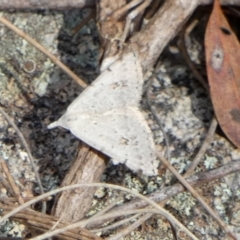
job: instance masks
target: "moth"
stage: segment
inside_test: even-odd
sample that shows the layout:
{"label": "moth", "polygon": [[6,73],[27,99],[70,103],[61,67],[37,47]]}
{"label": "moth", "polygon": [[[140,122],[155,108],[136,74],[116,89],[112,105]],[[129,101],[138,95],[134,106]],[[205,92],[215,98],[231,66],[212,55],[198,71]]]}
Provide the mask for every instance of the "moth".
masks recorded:
{"label": "moth", "polygon": [[125,55],[120,59],[111,65],[88,87],[71,103],[66,112],[60,119],[48,126],[49,129],[60,126],[69,130],[78,138],[94,148],[111,157],[114,164],[122,163],[135,172],[141,172],[145,175],[151,176],[157,174],[157,169],[158,163],[155,152],[155,146],[151,131],[141,111],[139,106],[142,95],[143,79],[142,69],[137,59],[133,53],[130,53]]}

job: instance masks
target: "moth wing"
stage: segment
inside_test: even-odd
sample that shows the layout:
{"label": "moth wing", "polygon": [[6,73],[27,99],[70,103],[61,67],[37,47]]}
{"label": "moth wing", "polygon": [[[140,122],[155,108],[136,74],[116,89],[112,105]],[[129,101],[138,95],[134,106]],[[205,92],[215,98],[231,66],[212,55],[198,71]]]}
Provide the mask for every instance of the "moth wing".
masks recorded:
{"label": "moth wing", "polygon": [[123,109],[117,109],[101,114],[95,114],[83,115],[80,113],[69,114],[64,116],[65,118],[60,119],[59,125],[61,125],[68,129],[77,137],[94,148],[104,153],[113,159],[114,164],[123,163],[135,172],[141,171],[144,175],[156,175],[158,163],[156,159],[155,148],[151,132],[147,124],[140,111],[136,108],[127,108]]}
{"label": "moth wing", "polygon": [[138,106],[141,99],[143,82],[143,77],[141,68],[136,58],[131,52],[113,64],[107,69],[88,87],[77,97],[67,109],[67,113],[73,113],[77,111],[81,112],[98,113],[102,113],[110,110],[114,108],[122,108],[128,106]]}

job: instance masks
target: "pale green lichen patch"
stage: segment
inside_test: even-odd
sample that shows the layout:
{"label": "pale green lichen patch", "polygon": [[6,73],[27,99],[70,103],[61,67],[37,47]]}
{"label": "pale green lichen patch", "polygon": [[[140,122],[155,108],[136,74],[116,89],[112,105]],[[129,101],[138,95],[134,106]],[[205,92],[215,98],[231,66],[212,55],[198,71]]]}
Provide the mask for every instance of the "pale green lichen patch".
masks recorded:
{"label": "pale green lichen patch", "polygon": [[228,218],[226,215],[228,205],[231,200],[232,196],[232,192],[228,185],[224,183],[219,184],[221,185],[215,185],[214,194],[216,196],[214,200],[214,205],[215,209],[219,212],[219,214],[224,216],[225,220],[229,219]]}
{"label": "pale green lichen patch", "polygon": [[205,156],[204,165],[206,168],[207,169],[213,169],[216,165],[216,164],[218,161],[219,160],[215,157],[209,156],[206,154]]}
{"label": "pale green lichen patch", "polygon": [[220,197],[221,199],[224,203],[229,201],[232,196],[232,194],[231,190],[227,184],[223,183],[220,183],[222,184],[216,186],[214,191],[214,195]]}
{"label": "pale green lichen patch", "polygon": [[184,157],[180,157],[174,158],[175,157],[171,158],[170,162],[173,166],[174,165],[176,164],[178,168],[178,171],[180,174],[184,172],[187,164],[186,162],[186,158]]}
{"label": "pale green lichen patch", "polygon": [[196,202],[196,200],[192,197],[190,193],[184,192],[186,193],[181,193],[174,197],[170,199],[167,203],[169,205],[178,211],[182,214],[187,215],[185,216],[190,216],[193,206],[195,206]]}

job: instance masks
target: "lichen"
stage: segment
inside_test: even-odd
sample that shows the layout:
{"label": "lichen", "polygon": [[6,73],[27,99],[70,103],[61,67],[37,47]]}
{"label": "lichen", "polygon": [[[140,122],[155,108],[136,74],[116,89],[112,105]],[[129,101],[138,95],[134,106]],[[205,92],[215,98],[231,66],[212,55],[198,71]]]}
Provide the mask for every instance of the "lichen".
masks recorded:
{"label": "lichen", "polygon": [[219,160],[215,157],[209,156],[207,154],[205,155],[204,166],[208,169],[213,169],[218,161]]}
{"label": "lichen", "polygon": [[191,194],[186,192],[187,193],[181,193],[174,197],[170,199],[167,203],[169,205],[178,211],[182,214],[187,215],[185,216],[190,216],[193,206],[195,206],[196,202],[196,201],[192,196]]}

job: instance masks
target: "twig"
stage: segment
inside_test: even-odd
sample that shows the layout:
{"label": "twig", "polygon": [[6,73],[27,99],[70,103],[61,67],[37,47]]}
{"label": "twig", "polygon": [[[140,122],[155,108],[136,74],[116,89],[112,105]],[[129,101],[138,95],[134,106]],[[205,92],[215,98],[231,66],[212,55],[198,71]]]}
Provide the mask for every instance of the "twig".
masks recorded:
{"label": "twig", "polygon": [[61,216],[56,223],[52,226],[50,230],[54,230],[59,224],[62,220],[63,216]]}
{"label": "twig", "polygon": [[[14,197],[4,197],[0,199],[0,202],[11,203],[11,202],[14,203],[16,202],[16,198]],[[30,200],[34,198],[35,197],[29,197],[23,198],[22,196],[23,201],[25,202]],[[52,200],[51,196],[50,198],[43,200],[41,201],[48,201]],[[13,192],[12,196],[14,194]]]}
{"label": "twig", "polygon": [[56,9],[61,10],[59,9],[77,8],[81,8],[90,6],[94,6],[95,2],[94,0],[9,0],[5,1],[1,1],[0,8],[1,9],[24,9],[22,10],[31,9]]}
{"label": "twig", "polygon": [[21,196],[20,191],[16,184],[15,183],[13,178],[4,160],[0,158],[0,163],[2,167],[3,171],[5,174],[12,188],[16,198],[18,200],[19,204],[23,204],[24,202],[23,198]]}
{"label": "twig", "polygon": [[[240,171],[240,160],[238,161],[232,161],[216,169],[209,171],[203,172],[199,172],[186,179],[191,186],[195,188],[207,183],[217,180],[217,179],[225,177],[227,175]],[[158,190],[146,196],[149,198],[158,203],[168,199],[182,192],[186,191],[186,189],[182,184],[178,183],[175,184],[164,188],[160,190]],[[143,208],[147,206],[147,204],[143,201],[138,199],[134,199],[129,202],[121,206],[118,206],[111,210],[112,211],[122,211],[130,209],[139,208]],[[99,225],[101,224],[103,223],[99,223]]]}
{"label": "twig", "polygon": [[[117,205],[118,205],[123,202],[123,197],[124,193],[121,191],[116,200],[111,203],[100,211],[98,212],[94,215],[89,218],[90,219],[94,219],[94,218],[102,215],[107,212],[108,212]],[[123,180],[121,184],[122,187],[125,187],[125,177],[123,177]],[[125,168],[124,166],[124,171],[123,175],[125,176]]]}
{"label": "twig", "polygon": [[[23,9],[23,10],[30,9],[52,9],[61,10],[65,9],[74,8],[93,7],[95,4],[95,0],[40,0],[42,1],[36,0],[9,0],[7,1],[1,1],[0,9],[12,9],[16,10]],[[224,5],[234,5],[239,6],[240,4],[239,0],[221,0],[221,4]],[[212,4],[213,0],[199,0],[197,5],[205,5]]]}
{"label": "twig", "polygon": [[216,130],[218,123],[215,117],[213,117],[212,121],[205,139],[200,149],[189,167],[184,175],[185,178],[192,175],[199,162],[200,162],[208,147],[212,140],[214,134]]}
{"label": "twig", "polygon": [[[1,223],[18,212],[26,208],[34,203],[39,201],[47,197],[58,193],[67,190],[69,190],[81,187],[101,187],[110,188],[126,192],[145,201],[155,209],[144,209],[136,211],[130,211],[114,213],[105,214],[104,216],[100,216],[93,221],[108,218],[111,216],[114,217],[125,215],[127,214],[144,213],[157,213],[162,215],[167,218],[170,223],[174,224],[185,231],[188,235],[194,239],[197,239],[192,233],[173,216],[170,213],[153,201],[142,195],[129,189],[114,185],[110,184],[102,183],[95,183],[87,184],[81,183],[83,184],[77,184],[64,187],[51,191],[35,198],[27,202],[16,208],[12,211],[0,218],[0,223]],[[67,226],[61,229],[58,229],[51,232],[46,233],[36,238],[32,238],[35,240],[44,239],[71,229],[85,225],[90,223],[89,220],[85,220]]]}
{"label": "twig", "polygon": [[185,0],[173,0],[169,1],[164,1],[163,5],[159,9],[153,17],[143,29],[139,32],[131,37],[129,41],[128,47],[129,51],[137,51],[138,59],[143,67],[143,71],[150,68],[154,65],[156,61],[159,57],[163,50],[169,42],[178,32],[181,28],[184,23],[189,17],[199,4],[199,1]]}
{"label": "twig", "polygon": [[[107,157],[86,145],[85,143],[82,143],[78,153],[68,172],[62,181],[61,186],[66,186],[79,183],[84,183],[99,182],[103,172],[106,167]],[[55,200],[55,204],[52,210],[53,215],[59,218],[63,216],[64,221],[71,222],[75,222],[81,219],[85,216],[92,204],[93,193],[97,190],[92,188],[87,191],[74,191],[62,192]]]}
{"label": "twig", "polygon": [[[222,166],[216,169],[209,171],[203,172],[199,172],[190,177],[186,179],[191,185],[195,188],[210,182],[226,176],[227,175],[240,171],[240,160],[236,161],[230,161],[229,163]],[[39,222],[42,227],[42,231],[46,232],[57,220],[55,217],[43,214],[29,209],[25,209],[14,216],[18,219],[27,220],[31,227],[39,226]],[[160,202],[170,198],[178,193],[186,191],[186,189],[181,183],[176,183],[175,185],[164,188],[146,196],[156,202]],[[126,210],[130,210],[138,208],[143,208],[149,205],[144,200],[140,200],[135,198],[129,202],[123,205],[115,207],[111,212],[123,212]],[[4,212],[10,212],[14,207],[7,207],[9,201],[6,202],[4,199],[0,199],[0,202],[4,201],[4,205],[0,203],[0,208],[4,209]],[[111,220],[111,218],[103,220],[100,220],[97,222],[88,225],[88,227],[95,228],[103,224],[107,221]],[[70,232],[66,232],[61,236],[70,236],[69,234]],[[33,218],[34,215],[35,223],[29,220]],[[40,216],[37,221],[35,215]],[[65,226],[61,221],[60,226]],[[72,233],[74,231],[76,230],[71,230]],[[28,198],[24,201],[29,200]]]}
{"label": "twig", "polygon": [[121,226],[126,223],[135,220],[133,219],[137,219],[140,215],[141,217],[141,214],[137,214],[133,216],[132,217],[126,218],[122,220],[112,224],[106,227],[101,228],[97,229],[91,229],[91,232],[95,233],[99,232],[103,232],[107,230],[115,228]]}
{"label": "twig", "polygon": [[[158,116],[155,108],[152,104],[150,98],[150,92],[153,80],[154,79],[153,76],[152,76],[149,81],[146,92],[147,103],[149,108],[155,120],[159,126],[161,131],[162,131],[166,147],[167,148],[166,155],[166,156],[169,160],[171,155],[170,153],[170,150],[169,141],[168,137]],[[139,224],[139,225],[143,223],[143,221],[145,221],[153,215],[147,215],[145,219],[145,216],[144,216],[137,221]],[[163,177],[164,179],[166,178],[164,177]]]}
{"label": "twig", "polygon": [[11,23],[6,19],[1,16],[0,17],[0,22],[2,23],[28,42],[43,53],[50,58],[51,61],[58,66],[67,74],[71,77],[83,88],[84,88],[88,85],[74,73],[64,64],[56,57],[40,44],[18,28]]}
{"label": "twig", "polygon": [[[197,21],[193,21],[193,22],[190,26],[191,30],[187,30],[183,29],[180,34],[180,39],[179,46],[186,61],[193,74],[196,78],[202,85],[207,91],[208,95],[209,93],[209,88],[205,80],[197,69],[194,64],[191,60],[185,45],[185,38],[197,23]],[[187,171],[184,175],[185,178],[191,175],[194,171],[194,170],[200,161],[202,157],[206,151],[212,139],[218,124],[218,123],[215,116],[213,118],[206,137],[198,153],[195,157],[191,165]]]}
{"label": "twig", "polygon": [[[117,205],[121,203],[122,201],[123,203],[123,194],[125,194],[121,191],[117,198],[114,202],[111,203],[100,211],[98,212],[94,215],[89,218],[90,219],[94,219],[94,218],[102,215],[107,212],[108,212]],[[123,178],[122,187],[125,187],[125,178]],[[124,177],[125,175],[125,167],[124,169]]]}
{"label": "twig", "polygon": [[[19,212],[14,215],[14,220],[18,221],[19,222],[24,222],[28,224],[29,229],[33,229],[38,231],[39,232],[47,232],[47,231],[52,228],[50,227],[55,225],[59,218],[39,212],[33,210],[29,208],[26,209]],[[74,240],[78,239],[85,240],[104,240],[100,237],[99,237],[87,230],[79,227],[80,228],[70,230],[63,233],[56,237],[62,240]],[[2,205],[2,199],[0,199],[0,209],[2,209],[2,213],[7,213],[11,211],[16,208],[16,204],[3,203]],[[69,222],[65,221],[61,221],[58,226],[58,228],[65,227],[63,226],[69,225]]]}
{"label": "twig", "polygon": [[[26,150],[31,163],[32,167],[34,171],[37,182],[38,183],[41,194],[45,193],[44,192],[44,191],[38,171],[35,165],[33,157],[31,153],[31,151],[23,135],[19,129],[12,120],[6,112],[0,106],[0,112],[5,118],[9,124],[13,127],[21,141],[22,144]],[[42,202],[42,212],[46,213],[46,202]]]}
{"label": "twig", "polygon": [[226,225],[216,214],[208,205],[203,199],[185,179],[178,173],[175,169],[167,160],[166,158],[159,153],[157,151],[157,155],[160,159],[167,167],[177,178],[191,193],[199,202],[206,211],[213,217],[227,234],[233,239],[237,239],[232,232]]}
{"label": "twig", "polygon": [[[74,223],[67,226],[63,228],[49,232],[43,234],[37,237],[31,238],[31,240],[42,240],[51,237],[55,235],[71,229],[79,227],[82,224],[88,224],[89,222],[90,221],[86,220],[85,221]],[[161,214],[160,211],[156,211],[155,209],[140,209],[138,210],[131,210],[124,212],[124,215],[137,214],[144,213],[148,213]],[[103,220],[108,219],[111,215],[111,217],[116,218],[122,216],[123,213],[115,212],[116,213],[109,214],[103,215],[105,216],[100,216],[94,220],[96,221],[102,218]],[[184,229],[184,230],[181,228],[191,239],[198,240],[192,233],[181,224]],[[175,221],[174,225],[175,224],[179,227],[179,225],[180,221],[177,225],[176,222]]]}
{"label": "twig", "polygon": [[150,92],[153,80],[153,77],[151,77],[151,78],[148,85],[146,95],[147,99],[147,103],[153,116],[155,120],[159,126],[161,131],[162,131],[163,135],[167,150],[166,152],[166,156],[169,160],[170,158],[170,150],[169,141],[168,137],[158,116],[155,108],[152,104],[150,100]]}
{"label": "twig", "polygon": [[[0,168],[0,185],[1,189],[3,187],[8,190],[8,193],[12,196],[14,196],[14,193],[9,183],[10,182],[5,179],[7,178],[3,178],[3,170],[4,169]],[[16,198],[14,197],[3,197],[3,195],[0,199],[2,200],[0,201],[11,201],[16,202]]]}

